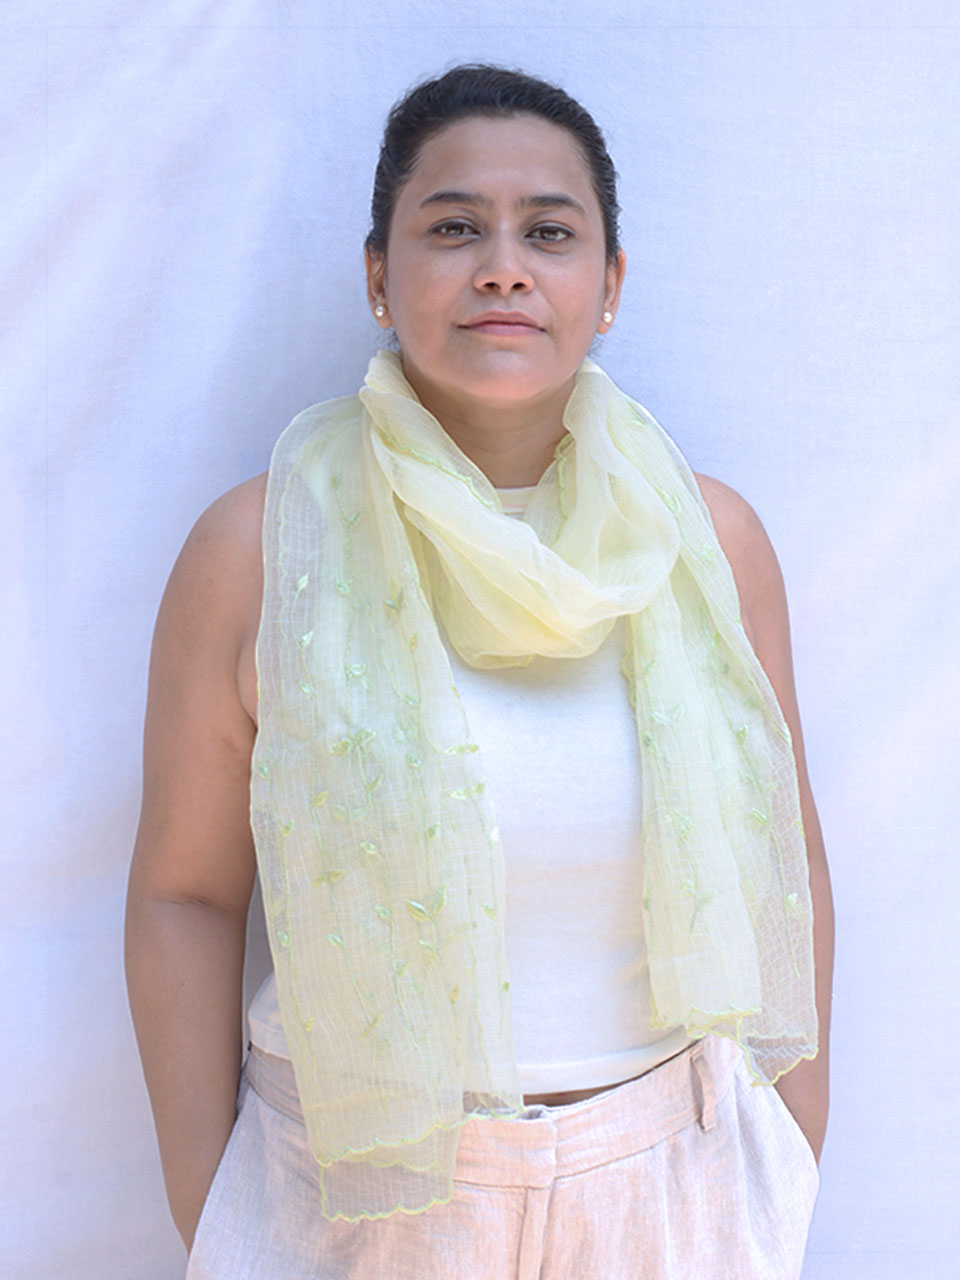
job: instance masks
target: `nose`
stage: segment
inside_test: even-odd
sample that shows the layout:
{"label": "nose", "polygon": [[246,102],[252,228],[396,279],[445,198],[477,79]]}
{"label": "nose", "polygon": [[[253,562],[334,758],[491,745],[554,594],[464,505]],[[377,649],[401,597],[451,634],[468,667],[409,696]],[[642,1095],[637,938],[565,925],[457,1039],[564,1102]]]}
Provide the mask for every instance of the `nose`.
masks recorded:
{"label": "nose", "polygon": [[484,251],[474,277],[474,284],[477,291],[508,296],[514,291],[526,292],[533,288],[533,278],[521,246],[508,231],[488,234],[484,241]]}

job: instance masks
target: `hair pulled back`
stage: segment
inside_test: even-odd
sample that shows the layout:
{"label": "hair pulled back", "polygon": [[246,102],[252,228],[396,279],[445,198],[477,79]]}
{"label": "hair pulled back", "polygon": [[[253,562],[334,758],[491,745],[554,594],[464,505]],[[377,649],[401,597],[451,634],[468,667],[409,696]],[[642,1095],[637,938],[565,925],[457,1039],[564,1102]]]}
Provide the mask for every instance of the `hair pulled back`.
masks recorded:
{"label": "hair pulled back", "polygon": [[519,114],[534,114],[568,131],[576,140],[591,172],[592,184],[601,208],[607,259],[613,261],[619,249],[617,177],[602,134],[590,113],[561,88],[518,71],[487,64],[465,64],[452,68],[440,76],[418,84],[392,107],[387,120],[376,171],[371,206],[371,228],[365,243],[370,252],[385,254],[392,215],[399,190],[410,177],[425,143],[452,123],[469,117],[507,118]]}

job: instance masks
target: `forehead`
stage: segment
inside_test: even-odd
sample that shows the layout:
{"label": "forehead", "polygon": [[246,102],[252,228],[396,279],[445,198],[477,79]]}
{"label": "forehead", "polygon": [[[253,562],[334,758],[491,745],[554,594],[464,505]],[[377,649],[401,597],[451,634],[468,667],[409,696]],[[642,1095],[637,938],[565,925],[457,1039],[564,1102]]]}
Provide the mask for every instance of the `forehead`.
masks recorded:
{"label": "forehead", "polygon": [[504,118],[470,117],[447,126],[424,143],[411,176],[399,195],[409,200],[423,196],[429,190],[449,188],[476,190],[493,197],[500,190],[525,194],[564,190],[591,208],[590,201],[599,210],[588,165],[576,138],[566,129],[534,115],[518,115]]}

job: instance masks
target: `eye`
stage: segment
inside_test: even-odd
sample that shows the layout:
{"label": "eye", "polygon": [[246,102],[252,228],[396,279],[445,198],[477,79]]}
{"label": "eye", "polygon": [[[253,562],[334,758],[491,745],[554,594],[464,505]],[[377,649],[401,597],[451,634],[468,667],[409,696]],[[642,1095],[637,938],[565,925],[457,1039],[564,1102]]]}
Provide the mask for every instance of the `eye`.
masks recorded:
{"label": "eye", "polygon": [[573,237],[573,233],[570,229],[558,224],[540,224],[532,228],[528,234],[533,238],[549,244],[560,244]]}
{"label": "eye", "polygon": [[431,233],[445,239],[458,240],[476,234],[476,228],[465,219],[449,219],[431,227]]}

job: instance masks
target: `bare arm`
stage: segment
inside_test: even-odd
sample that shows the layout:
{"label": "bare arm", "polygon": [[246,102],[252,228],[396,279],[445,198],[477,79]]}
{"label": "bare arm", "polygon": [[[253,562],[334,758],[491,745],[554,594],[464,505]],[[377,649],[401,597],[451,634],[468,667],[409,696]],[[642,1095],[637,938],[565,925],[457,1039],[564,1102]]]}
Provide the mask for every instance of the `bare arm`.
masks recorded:
{"label": "bare arm", "polygon": [[261,592],[260,543],[263,485],[260,477],[219,499],[197,523],[175,565],[159,612],[152,653],[145,732],[143,804],[129,882],[126,923],[126,966],[129,996],[154,1117],[172,1216],[189,1249],[208,1188],[233,1124],[241,1059],[242,985],[246,914],[256,868],[248,815],[250,758],[256,729],[239,693],[244,662],[250,663]]}
{"label": "bare arm", "polygon": [[829,1040],[834,940],[834,924],[831,888],[820,825],[808,778],[794,682],[787,603],[777,558],[760,521],[748,504],[730,488],[706,476],[696,477],[711,513],[720,541],[733,570],[740,598],[742,618],[749,638],[779,700],[793,740],[807,850],[814,915],[814,951],[820,1048],[816,1060],[802,1062],[776,1083],[776,1088],[803,1130],[818,1160],[824,1140],[829,1102]]}

